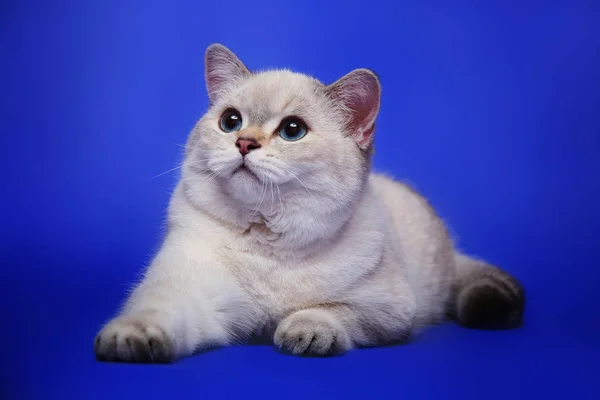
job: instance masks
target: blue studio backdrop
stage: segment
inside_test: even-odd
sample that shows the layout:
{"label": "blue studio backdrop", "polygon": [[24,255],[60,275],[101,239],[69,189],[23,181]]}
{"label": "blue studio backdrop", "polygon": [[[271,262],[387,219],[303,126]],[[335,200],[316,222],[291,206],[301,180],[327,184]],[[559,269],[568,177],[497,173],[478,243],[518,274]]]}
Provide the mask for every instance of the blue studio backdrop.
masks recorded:
{"label": "blue studio backdrop", "polygon": [[[2,178],[0,185],[0,399],[189,398],[473,398],[592,398],[599,393],[600,285],[600,3],[596,1],[495,2],[371,1],[133,1],[3,0],[0,5],[0,147]],[[111,317],[159,244],[169,194],[177,178],[177,172],[151,178],[178,165],[188,132],[208,106],[202,71],[204,49],[214,41],[232,48],[250,68],[287,67],[314,75],[328,84],[356,67],[374,68],[382,80],[383,95],[376,140],[375,168],[408,180],[427,196],[452,229],[462,248],[502,266],[521,280],[527,289],[528,305],[524,326],[518,330],[491,332],[468,330],[449,323],[432,329],[408,345],[361,350],[331,360],[288,357],[267,346],[242,346],[215,350],[162,367],[101,363],[94,361],[93,340],[100,326]]]}

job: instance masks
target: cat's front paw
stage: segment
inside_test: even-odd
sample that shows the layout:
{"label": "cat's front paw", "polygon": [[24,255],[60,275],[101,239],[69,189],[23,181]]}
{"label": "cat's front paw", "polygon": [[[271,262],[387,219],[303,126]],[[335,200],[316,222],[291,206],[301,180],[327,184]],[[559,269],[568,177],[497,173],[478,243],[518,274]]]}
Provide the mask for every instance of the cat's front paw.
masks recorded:
{"label": "cat's front paw", "polygon": [[340,324],[332,314],[326,310],[316,309],[309,309],[296,312],[283,320],[276,330],[274,338],[274,343],[281,349],[296,355],[325,356],[335,355],[343,353],[349,350],[352,346],[350,338],[344,327]]}
{"label": "cat's front paw", "polygon": [[151,314],[141,314],[137,315],[125,316],[116,318],[107,324],[96,337],[94,347],[96,358],[101,361],[129,362],[138,363],[169,363],[175,359],[175,349],[172,340],[158,318]]}

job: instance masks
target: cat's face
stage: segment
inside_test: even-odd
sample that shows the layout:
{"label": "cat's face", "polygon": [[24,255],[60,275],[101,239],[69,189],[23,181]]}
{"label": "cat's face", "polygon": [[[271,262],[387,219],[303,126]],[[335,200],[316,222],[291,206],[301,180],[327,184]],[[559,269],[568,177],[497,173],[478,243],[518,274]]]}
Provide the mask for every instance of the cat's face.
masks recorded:
{"label": "cat's face", "polygon": [[[207,87],[212,106],[198,123],[191,135],[187,146],[186,163],[190,173],[196,173],[198,180],[207,179],[222,186],[227,193],[241,203],[256,207],[262,197],[266,204],[273,199],[274,188],[286,194],[296,191],[319,196],[336,190],[343,195],[344,185],[356,186],[362,183],[368,170],[368,153],[371,145],[374,121],[379,107],[379,92],[381,91],[376,77],[369,70],[357,70],[332,85],[326,86],[311,77],[288,71],[270,71],[253,74],[227,49],[219,45],[210,46],[206,56]],[[268,190],[272,199],[264,199]]]}

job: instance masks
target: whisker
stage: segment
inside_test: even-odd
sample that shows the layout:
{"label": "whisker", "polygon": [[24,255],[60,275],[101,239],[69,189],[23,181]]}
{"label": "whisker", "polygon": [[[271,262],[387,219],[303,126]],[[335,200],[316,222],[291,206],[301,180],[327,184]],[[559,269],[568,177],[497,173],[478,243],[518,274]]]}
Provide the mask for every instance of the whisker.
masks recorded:
{"label": "whisker", "polygon": [[261,188],[261,193],[258,204],[254,210],[250,217],[250,219],[257,213],[261,206],[264,198],[264,194],[266,193],[266,182],[264,182]]}
{"label": "whisker", "polygon": [[164,175],[168,173],[179,169],[183,167],[183,164],[179,166],[168,170],[150,178],[148,179],[151,180],[152,180]]}
{"label": "whisker", "polygon": [[313,194],[312,193],[307,187],[301,180],[299,180],[301,179],[288,169],[286,168],[284,168],[285,171],[291,174],[294,178],[300,182],[300,183],[311,197],[315,200],[315,202],[317,201]]}
{"label": "whisker", "polygon": [[272,178],[276,178],[280,177],[280,172],[282,168],[270,165],[270,163],[261,163],[260,168],[262,169],[263,175],[268,175]]}
{"label": "whisker", "polygon": [[213,172],[207,179],[206,181],[205,179],[205,184],[209,184],[210,183],[215,179],[216,179],[219,174],[218,172]]}
{"label": "whisker", "polygon": [[[174,168],[172,168],[153,177],[148,180],[151,180],[157,178],[168,173],[182,168],[186,165],[186,163],[182,163],[182,164]],[[208,159],[203,159],[201,160],[197,160],[193,162],[187,164],[189,166],[197,165],[198,164],[210,160]]]}
{"label": "whisker", "polygon": [[268,180],[270,181],[270,187],[272,196],[271,201],[271,208],[270,212],[271,216],[273,214],[274,196],[274,190],[273,185],[274,187],[274,182],[272,180]]}
{"label": "whisker", "polygon": [[283,214],[285,210],[283,205],[281,193],[279,187],[279,185],[275,184],[275,186],[277,190],[279,197],[280,202],[280,206],[282,210],[282,214]]}
{"label": "whisker", "polygon": [[[253,217],[256,213],[258,209],[260,203],[260,199],[262,196],[262,194],[263,186],[261,186],[261,193],[259,198],[259,202],[258,202],[256,207],[253,210],[253,211],[250,216],[249,219],[252,219]],[[264,185],[264,184],[265,183],[261,182],[262,185]]]}

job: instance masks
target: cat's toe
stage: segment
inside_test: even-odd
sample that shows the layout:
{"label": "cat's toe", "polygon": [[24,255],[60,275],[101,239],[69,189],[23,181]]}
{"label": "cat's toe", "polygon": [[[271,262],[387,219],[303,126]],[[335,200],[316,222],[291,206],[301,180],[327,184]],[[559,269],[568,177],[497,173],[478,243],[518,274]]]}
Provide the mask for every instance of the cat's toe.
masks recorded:
{"label": "cat's toe", "polygon": [[316,356],[328,356],[337,355],[346,352],[351,347],[350,340],[346,331],[338,324],[326,318],[305,313],[300,312],[290,316],[281,323],[275,333],[274,342],[280,349],[286,352],[297,355]]}
{"label": "cat's toe", "polygon": [[175,358],[175,352],[172,343],[165,330],[157,324],[147,321],[143,318],[128,317],[115,319],[102,329],[95,339],[94,349],[97,359],[101,361],[129,362],[138,363],[171,363]]}

